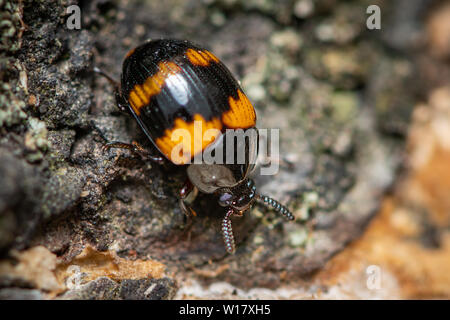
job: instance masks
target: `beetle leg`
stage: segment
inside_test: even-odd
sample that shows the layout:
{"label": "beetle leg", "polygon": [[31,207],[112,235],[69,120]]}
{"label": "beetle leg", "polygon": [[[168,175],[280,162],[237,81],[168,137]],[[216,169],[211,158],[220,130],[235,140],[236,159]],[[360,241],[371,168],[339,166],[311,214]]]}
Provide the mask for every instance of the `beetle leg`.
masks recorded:
{"label": "beetle leg", "polygon": [[196,212],[192,208],[191,206],[187,205],[183,199],[179,199],[179,205],[184,214],[188,217],[193,217],[197,216]]}
{"label": "beetle leg", "polygon": [[139,155],[146,159],[156,162],[160,164],[164,162],[164,158],[160,156],[155,156],[150,153],[143,147],[138,143],[134,141],[130,144],[125,143],[121,142],[114,141],[112,142],[107,143],[103,146],[104,150],[109,150],[110,148],[114,148],[127,149],[133,152],[134,153]]}
{"label": "beetle leg", "polygon": [[223,237],[226,249],[228,253],[233,254],[234,254],[235,250],[235,244],[234,237],[232,229],[231,221],[231,217],[234,212],[233,208],[229,208],[222,222],[222,229]]}
{"label": "beetle leg", "polygon": [[291,221],[295,219],[294,215],[290,212],[290,210],[280,203],[272,198],[267,196],[261,195],[257,195],[257,199],[259,199],[266,207],[270,207],[276,211],[276,212],[281,214],[289,220],[291,220]]}
{"label": "beetle leg", "polygon": [[[118,148],[127,149],[145,158],[158,163],[163,164],[164,158],[160,156],[156,156],[151,154],[144,148],[141,145],[134,141],[130,144],[125,143],[121,142],[114,141],[105,144],[103,149],[107,150],[111,148]],[[120,83],[112,78],[111,76],[102,70],[94,66],[93,71],[106,78],[114,88],[115,97],[116,99],[117,105],[120,111],[127,113],[128,109],[126,104],[123,100],[123,98],[120,92]]]}
{"label": "beetle leg", "polygon": [[[179,194],[179,204],[181,209],[187,217],[197,216],[196,212],[192,209],[192,207],[188,205],[185,201],[185,200],[191,193],[195,188],[188,178],[187,180],[182,188],[180,189]],[[194,197],[196,196],[195,194]]]}

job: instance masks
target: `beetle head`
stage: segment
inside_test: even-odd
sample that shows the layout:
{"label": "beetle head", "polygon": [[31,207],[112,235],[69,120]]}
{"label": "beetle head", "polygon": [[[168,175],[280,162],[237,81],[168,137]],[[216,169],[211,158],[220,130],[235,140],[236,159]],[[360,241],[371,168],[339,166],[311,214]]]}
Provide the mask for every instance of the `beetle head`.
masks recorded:
{"label": "beetle head", "polygon": [[256,187],[251,179],[247,179],[241,183],[231,188],[222,188],[217,191],[218,197],[218,202],[220,206],[225,207],[231,207],[235,214],[242,215],[245,211],[249,209],[254,202],[256,198]]}

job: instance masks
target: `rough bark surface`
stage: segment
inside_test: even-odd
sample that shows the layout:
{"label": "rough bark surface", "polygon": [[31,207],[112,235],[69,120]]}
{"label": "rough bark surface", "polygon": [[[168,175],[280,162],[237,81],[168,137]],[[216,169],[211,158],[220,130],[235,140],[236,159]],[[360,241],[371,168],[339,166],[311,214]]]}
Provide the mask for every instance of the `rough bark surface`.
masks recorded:
{"label": "rough bark surface", "polygon": [[[23,257],[17,253],[36,246],[46,247],[58,260],[57,264],[69,264],[88,246],[99,252],[115,252],[119,257],[130,260],[154,260],[166,265],[166,275],[151,279],[113,279],[101,277],[69,291],[59,290],[52,298],[171,298],[185,279],[200,279],[205,282],[225,281],[242,288],[265,287],[274,288],[285,282],[306,279],[348,243],[360,235],[380,204],[380,199],[392,183],[403,153],[404,137],[414,103],[424,88],[418,87],[414,59],[414,39],[392,40],[393,36],[401,37],[405,25],[414,33],[423,17],[419,14],[431,1],[411,1],[412,12],[396,16],[398,9],[391,1],[346,1],[318,0],[311,9],[307,1],[99,1],[1,1],[3,18],[9,25],[2,30],[0,114],[0,247],[5,262]],[[233,71],[256,108],[259,128],[280,128],[281,155],[292,165],[282,164],[276,176],[255,176],[258,190],[288,204],[297,218],[293,224],[259,206],[240,219],[232,219],[238,247],[235,255],[226,255],[219,226],[224,212],[210,197],[201,195],[194,206],[199,215],[190,223],[178,208],[177,192],[185,180],[184,169],[168,165],[158,166],[124,150],[102,151],[103,135],[109,140],[129,141],[136,140],[154,151],[132,119],[118,112],[110,84],[91,70],[96,65],[119,79],[121,61],[128,50],[147,39],[159,37],[188,39],[210,49]],[[39,298],[54,290],[37,286],[35,282],[0,274],[0,296]],[[366,27],[366,7],[376,2],[382,7],[384,29],[371,32]],[[81,6],[81,30],[68,30],[66,8],[73,4]],[[382,30],[394,30],[392,38]]]}

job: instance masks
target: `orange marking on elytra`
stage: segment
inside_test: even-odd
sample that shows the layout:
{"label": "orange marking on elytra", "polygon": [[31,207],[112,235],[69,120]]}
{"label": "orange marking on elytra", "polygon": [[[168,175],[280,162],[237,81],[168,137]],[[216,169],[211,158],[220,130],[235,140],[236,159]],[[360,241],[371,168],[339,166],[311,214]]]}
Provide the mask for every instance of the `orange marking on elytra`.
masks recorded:
{"label": "orange marking on elytra", "polygon": [[231,108],[222,115],[222,122],[229,128],[237,129],[240,128],[244,129],[249,128],[255,126],[256,122],[256,115],[255,111],[253,107],[248,99],[242,91],[238,89],[238,98],[236,99],[230,96],[229,99],[229,107]]}
{"label": "orange marking on elytra", "polygon": [[214,55],[210,52],[206,50],[201,51],[190,48],[186,52],[186,56],[192,64],[196,65],[197,66],[207,66],[212,62],[219,62],[219,59]]}
{"label": "orange marking on elytra", "polygon": [[208,50],[204,50],[202,53],[207,55],[209,59],[209,61],[214,61],[212,62],[218,63],[219,61],[219,59],[213,54],[209,51]]}
{"label": "orange marking on elytra", "polygon": [[137,115],[140,115],[140,109],[145,106],[149,104],[151,97],[159,93],[163,86],[165,81],[169,76],[180,72],[181,68],[173,62],[160,62],[158,66],[159,70],[153,75],[147,78],[143,84],[136,84],[130,92],[128,100],[132,108]]}
{"label": "orange marking on elytra", "polygon": [[[219,134],[222,128],[222,124],[220,120],[216,118],[207,121],[199,114],[194,114],[193,121],[188,122],[180,118],[175,119],[173,129],[165,129],[164,136],[157,138],[155,142],[159,149],[168,159],[177,164],[185,164],[197,154],[202,151],[217,138],[218,135],[206,139],[205,132],[210,129],[216,129]],[[173,157],[172,152],[176,146],[180,147],[180,154],[175,155],[176,159]],[[187,134],[189,139],[185,139],[185,136],[176,136],[177,132],[179,134]],[[181,129],[187,130],[184,133],[176,130]]]}
{"label": "orange marking on elytra", "polygon": [[135,51],[135,48],[134,48],[129,51],[127,53],[125,57],[126,58],[130,57]]}

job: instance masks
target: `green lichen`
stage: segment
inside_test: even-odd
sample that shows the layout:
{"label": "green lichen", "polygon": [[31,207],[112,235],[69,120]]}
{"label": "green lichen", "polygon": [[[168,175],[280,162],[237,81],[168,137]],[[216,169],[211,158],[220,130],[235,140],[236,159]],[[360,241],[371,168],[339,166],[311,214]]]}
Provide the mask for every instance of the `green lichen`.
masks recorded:
{"label": "green lichen", "polygon": [[0,87],[0,127],[5,126],[9,127],[20,123],[27,118],[27,114],[23,111],[26,105],[24,101],[18,99],[11,91],[11,86],[7,83],[3,83]]}
{"label": "green lichen", "polygon": [[16,1],[0,1],[0,32],[1,36],[0,41],[0,51],[9,52],[13,52],[17,51],[20,47],[20,39],[24,28],[20,15],[20,4]]}
{"label": "green lichen", "polygon": [[36,162],[42,160],[44,155],[44,152],[47,151],[50,145],[47,138],[48,132],[45,123],[35,118],[30,118],[28,122],[29,130],[25,134],[25,146],[28,152],[27,157],[28,162]]}
{"label": "green lichen", "polygon": [[0,92],[0,127],[5,126],[9,127],[20,123],[28,117],[24,110],[26,106],[25,102],[20,99],[22,89],[19,85],[18,72],[21,67],[13,64],[15,60],[10,56],[20,48],[23,28],[20,16],[20,5],[14,1],[0,1]]}
{"label": "green lichen", "polygon": [[308,233],[306,229],[304,228],[302,228],[290,233],[288,237],[288,241],[290,246],[293,247],[304,247],[306,244],[308,240]]}
{"label": "green lichen", "polygon": [[261,235],[255,235],[253,239],[253,244],[257,246],[263,244],[264,242],[264,237]]}
{"label": "green lichen", "polygon": [[356,93],[350,91],[348,92],[336,92],[332,95],[331,99],[331,103],[333,110],[333,119],[338,123],[342,124],[346,124],[352,121],[357,115],[358,108],[359,102]]}
{"label": "green lichen", "polygon": [[296,210],[296,214],[295,212],[296,218],[297,216],[300,221],[305,221],[309,219],[312,208],[313,209],[317,206],[319,199],[319,194],[314,191],[310,191],[312,192],[307,192],[303,193],[301,204],[300,208]]}

